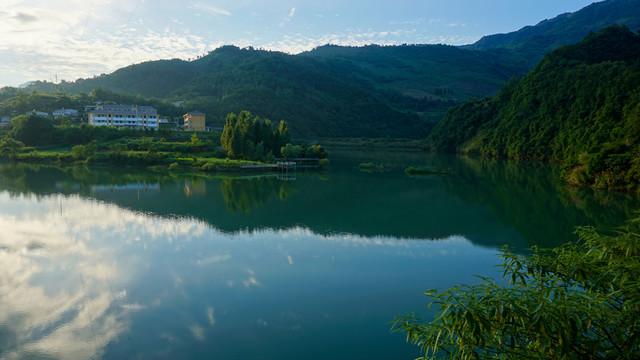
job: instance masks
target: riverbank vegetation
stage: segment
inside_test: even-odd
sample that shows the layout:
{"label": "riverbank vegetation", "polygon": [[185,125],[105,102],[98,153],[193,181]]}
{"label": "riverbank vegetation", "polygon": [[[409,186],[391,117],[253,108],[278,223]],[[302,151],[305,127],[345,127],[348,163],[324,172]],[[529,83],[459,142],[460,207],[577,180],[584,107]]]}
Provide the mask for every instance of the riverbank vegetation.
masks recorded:
{"label": "riverbank vegetation", "polygon": [[410,175],[408,176],[425,175],[442,175],[453,174],[453,171],[448,169],[440,169],[432,168],[416,167],[410,166],[404,170],[405,174]]}
{"label": "riverbank vegetation", "polygon": [[558,358],[597,359],[636,359],[640,348],[640,218],[636,218],[614,236],[600,234],[591,227],[578,228],[579,242],[570,242],[551,250],[533,248],[531,256],[518,255],[505,248],[501,254],[503,274],[508,283],[486,278],[477,286],[460,285],[443,291],[431,290],[424,293],[432,299],[429,306],[438,312],[432,321],[426,321],[414,314],[397,317],[393,329],[406,333],[408,341],[420,347],[425,359],[435,356],[448,359],[492,359],[515,358],[539,359]]}
{"label": "riverbank vegetation", "polygon": [[[282,121],[276,131],[269,131],[271,124],[269,120],[261,120],[257,117],[250,123],[251,113],[241,112],[239,121],[230,121],[222,132],[203,132],[161,131],[126,129],[119,130],[112,127],[100,127],[84,124],[55,126],[51,119],[36,115],[22,115],[14,118],[10,126],[0,132],[0,155],[17,161],[64,164],[76,163],[136,167],[164,167],[174,171],[181,169],[185,170],[210,172],[239,170],[242,166],[266,164],[274,161],[279,157],[293,152],[296,158],[312,157],[324,160],[319,163],[327,167],[327,153],[321,145],[308,146],[304,144],[290,145],[286,122]],[[238,119],[237,115],[229,113],[229,119]]]}
{"label": "riverbank vegetation", "polygon": [[359,166],[359,170],[362,172],[372,173],[377,172],[386,172],[391,171],[391,170],[394,166],[393,164],[385,163],[381,163],[368,162],[364,163],[360,163]]}

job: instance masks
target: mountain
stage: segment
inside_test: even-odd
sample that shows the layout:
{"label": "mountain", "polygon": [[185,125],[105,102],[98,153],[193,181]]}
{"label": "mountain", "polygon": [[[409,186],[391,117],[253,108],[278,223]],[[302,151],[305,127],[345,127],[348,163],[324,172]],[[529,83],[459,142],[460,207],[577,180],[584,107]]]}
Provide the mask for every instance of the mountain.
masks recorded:
{"label": "mountain", "polygon": [[194,61],[172,60],[151,61],[126,67],[109,74],[58,84],[35,82],[24,91],[87,93],[98,87],[112,92],[182,103],[186,112],[197,109],[206,113],[209,125],[222,126],[226,114],[249,110],[254,114],[274,121],[287,120],[294,137],[425,137],[451,107],[472,99],[495,95],[511,77],[522,77],[535,66],[546,53],[560,45],[574,43],[590,32],[615,23],[626,24],[634,30],[640,28],[640,0],[609,0],[590,5],[575,13],[565,14],[513,33],[488,36],[474,44],[463,47],[440,45],[420,45],[348,47],[327,45],[296,55],[230,46],[221,47]]}
{"label": "mountain", "polygon": [[494,97],[471,101],[450,110],[428,137],[435,150],[461,152],[522,159],[545,159],[565,162],[571,182],[593,184],[604,187],[640,184],[640,35],[632,33],[627,27],[615,25],[590,35],[575,45],[566,45],[551,52],[528,74],[520,80],[512,80]]}
{"label": "mountain", "polygon": [[356,81],[351,75],[337,72],[328,66],[313,59],[280,53],[232,47],[223,47],[198,60],[193,64],[204,70],[199,74],[171,93],[173,97],[187,100],[186,104],[223,120],[227,113],[248,110],[257,115],[277,121],[281,119],[287,120],[294,136],[366,136],[382,136],[419,137],[427,134],[429,128],[418,116],[394,108],[381,95],[365,85]]}
{"label": "mountain", "polygon": [[381,93],[395,105],[401,108],[422,112],[437,111],[473,97],[482,97],[494,94],[506,80],[513,76],[523,75],[529,70],[513,61],[509,56],[489,51],[469,51],[454,46],[440,45],[417,45],[383,46],[372,45],[360,47],[350,47],[327,45],[299,55],[313,58],[329,66],[335,71],[350,75],[357,80]]}
{"label": "mountain", "polygon": [[596,32],[605,27],[615,24],[624,25],[635,31],[640,29],[640,0],[609,0],[594,3],[576,12],[562,14],[552,19],[544,20],[534,26],[528,26],[512,33],[485,36],[475,43],[463,48],[474,50],[507,50],[520,59],[533,66],[543,58],[545,54],[563,45],[573,44],[579,41],[591,32]]}
{"label": "mountain", "polygon": [[206,113],[210,123],[221,126],[227,113],[248,110],[257,115],[276,121],[283,119],[288,121],[293,135],[301,137],[319,136],[342,137],[425,137],[450,106],[476,96],[487,96],[495,93],[506,80],[515,75],[524,73],[525,69],[510,65],[509,61],[488,52],[471,51],[443,45],[406,45],[408,46],[322,47],[307,53],[295,55],[231,46],[222,47],[194,61],[170,60],[147,62],[122,68],[111,74],[54,85],[40,81],[27,89],[37,91],[88,92],[97,87],[114,92],[181,101],[186,109],[197,109]]}

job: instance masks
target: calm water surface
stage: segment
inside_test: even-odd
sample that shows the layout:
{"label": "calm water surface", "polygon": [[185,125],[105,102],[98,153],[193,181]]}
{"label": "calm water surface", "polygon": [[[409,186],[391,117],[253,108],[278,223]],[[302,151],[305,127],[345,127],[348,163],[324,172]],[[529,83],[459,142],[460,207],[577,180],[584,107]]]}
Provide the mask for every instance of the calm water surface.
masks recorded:
{"label": "calm water surface", "polygon": [[[415,312],[429,316],[423,290],[477,282],[475,275],[497,276],[497,249],[506,244],[523,251],[532,245],[552,246],[575,239],[572,232],[576,225],[592,225],[606,231],[622,224],[640,205],[638,197],[566,188],[557,179],[559,171],[551,166],[403,153],[333,152],[331,170],[323,172],[299,172],[289,177],[203,178],[115,169],[60,168],[23,164],[0,164],[0,359],[65,359],[414,359],[418,349],[405,343],[403,335],[389,332],[394,315]],[[451,169],[451,175],[408,177],[401,171],[409,165]],[[372,161],[387,165],[384,172],[362,172],[357,164]]]}

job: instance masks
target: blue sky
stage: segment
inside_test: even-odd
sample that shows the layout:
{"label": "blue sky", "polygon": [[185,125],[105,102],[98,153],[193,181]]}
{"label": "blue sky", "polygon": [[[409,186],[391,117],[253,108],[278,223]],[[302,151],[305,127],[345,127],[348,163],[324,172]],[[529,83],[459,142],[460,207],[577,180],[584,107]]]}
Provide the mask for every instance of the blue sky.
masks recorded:
{"label": "blue sky", "polygon": [[16,86],[31,80],[69,81],[115,71],[119,68],[144,61],[175,58],[191,59],[227,44],[276,50],[294,54],[328,43],[342,45],[439,43],[457,45],[472,43],[485,35],[514,31],[566,12],[574,12],[590,4],[593,0],[400,0],[391,1],[371,0],[196,0],[1,0],[0,9],[0,86]]}

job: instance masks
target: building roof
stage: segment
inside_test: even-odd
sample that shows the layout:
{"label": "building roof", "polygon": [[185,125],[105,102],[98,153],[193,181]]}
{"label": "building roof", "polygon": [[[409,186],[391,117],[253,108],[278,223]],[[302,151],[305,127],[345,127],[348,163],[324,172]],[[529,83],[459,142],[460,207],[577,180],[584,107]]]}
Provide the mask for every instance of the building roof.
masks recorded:
{"label": "building roof", "polygon": [[146,115],[144,114],[153,115],[157,115],[155,108],[153,111],[133,110],[120,110],[116,111],[112,110],[93,110],[88,113],[95,114],[101,114],[105,115],[109,114],[130,115]]}
{"label": "building roof", "polygon": [[194,110],[196,111],[189,112],[186,114],[184,115],[207,115],[197,110]]}
{"label": "building roof", "polygon": [[94,109],[88,112],[90,113],[97,114],[111,114],[109,113],[126,114],[134,115],[137,114],[157,114],[157,110],[150,106],[121,105],[97,105],[102,109]]}
{"label": "building roof", "polygon": [[102,105],[97,105],[105,109],[120,109],[124,110],[129,109],[138,108],[138,110],[153,110],[155,111],[156,109],[150,106],[127,105],[106,105],[100,104]]}

